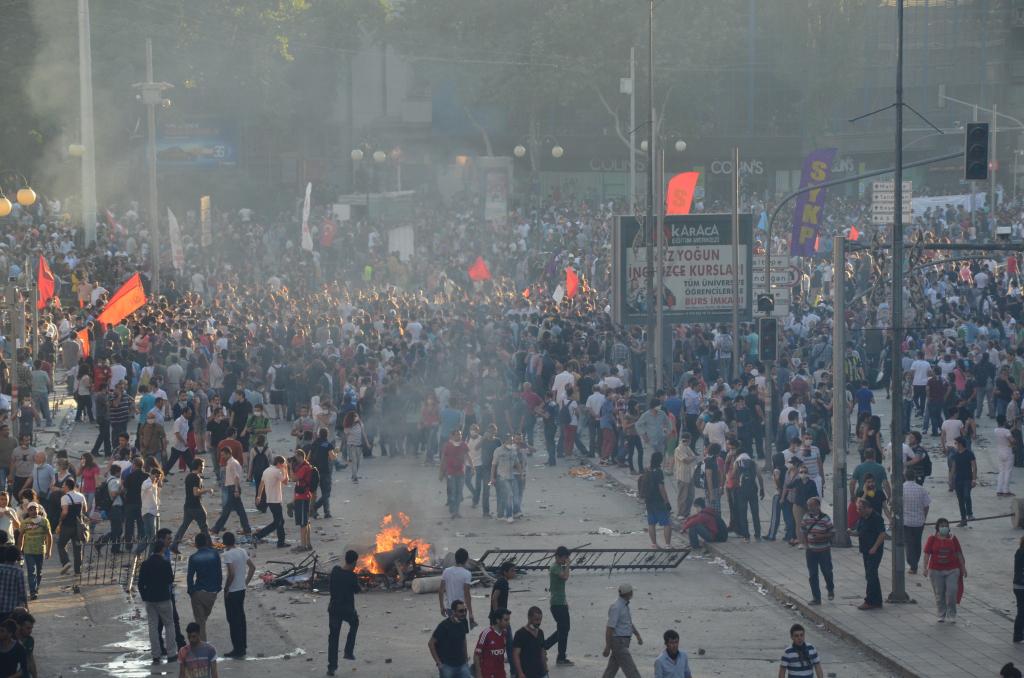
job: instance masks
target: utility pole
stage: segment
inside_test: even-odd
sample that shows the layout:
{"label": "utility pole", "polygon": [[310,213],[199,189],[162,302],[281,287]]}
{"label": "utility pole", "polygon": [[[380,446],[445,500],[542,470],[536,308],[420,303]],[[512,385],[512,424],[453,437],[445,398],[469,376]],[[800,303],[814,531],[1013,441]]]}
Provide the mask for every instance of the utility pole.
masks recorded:
{"label": "utility pole", "polygon": [[91,245],[96,240],[96,218],[97,210],[93,95],[92,86],[91,45],[91,33],[89,7],[89,0],[78,0],[79,73],[80,85],[80,137],[83,150],[81,158],[81,217],[85,247]]}
{"label": "utility pole", "polygon": [[174,86],[164,82],[154,82],[152,46],[152,39],[146,38],[146,82],[133,85],[141,91],[141,98],[147,109],[148,138],[147,151],[149,190],[149,216],[151,271],[151,286],[153,296],[158,295],[160,290],[160,246],[156,152],[156,124],[155,111],[157,106],[163,104],[163,92]]}
{"label": "utility pole", "polygon": [[665,209],[665,175],[664,170],[665,156],[664,149],[659,146],[658,151],[658,178],[657,201],[656,242],[657,249],[656,258],[656,288],[655,297],[656,301],[655,360],[656,367],[654,388],[664,388],[665,361],[664,326],[664,231]]}
{"label": "utility pole", "polygon": [[629,212],[632,216],[636,214],[636,132],[636,89],[635,80],[636,76],[635,47],[630,47],[630,54],[630,118],[629,129],[630,158],[629,173]]}
{"label": "utility pole", "polygon": [[647,330],[645,346],[646,368],[646,389],[649,394],[653,394],[657,371],[655,356],[655,338],[656,330],[654,280],[654,243],[656,212],[654,187],[656,166],[655,161],[655,146],[657,137],[654,92],[654,10],[655,0],[649,0],[648,98],[649,102],[649,127],[647,157],[647,190],[648,206],[645,227],[646,257],[646,288]]}
{"label": "utility pole", "polygon": [[995,227],[996,191],[997,185],[996,174],[998,169],[997,148],[998,121],[997,104],[993,103],[992,108],[992,116],[990,154],[988,213],[989,229],[988,239],[995,237]]}
{"label": "utility pole", "polygon": [[[732,259],[732,281],[733,285],[732,314],[732,326],[733,350],[731,354],[731,361],[730,380],[738,377],[739,362],[737,359],[736,352],[739,346],[739,289],[739,243],[740,229],[739,225],[740,195],[740,175],[739,148],[734,146],[733,155],[732,194],[732,245],[731,249]],[[767,279],[771,278],[771,272],[769,268],[766,272]],[[748,271],[746,276],[751,277],[752,272]]]}
{"label": "utility pole", "polygon": [[[903,198],[903,54],[904,0],[897,0],[897,33],[895,163],[892,242],[892,341],[889,358],[891,362],[891,381],[894,392],[891,404],[892,496],[891,503],[893,544],[891,560],[892,564],[892,590],[888,598],[890,603],[903,603],[911,601],[905,590],[905,542],[903,530],[903,470],[902,447],[904,434],[902,398],[897,396],[902,380],[902,356],[900,348],[903,334],[903,271],[904,267]],[[842,346],[834,346],[832,351],[842,353]],[[847,435],[845,426],[842,432],[834,432],[834,435]]]}
{"label": "utility pole", "polygon": [[846,240],[844,234],[834,236],[833,251],[834,255],[833,296],[832,364],[833,384],[832,402],[833,478],[833,523],[841,527],[835,531],[833,542],[835,546],[850,546],[850,537],[846,529],[848,500],[846,471],[847,457],[847,437],[849,425],[849,414],[847,410],[845,374],[844,368],[846,321],[845,275]]}

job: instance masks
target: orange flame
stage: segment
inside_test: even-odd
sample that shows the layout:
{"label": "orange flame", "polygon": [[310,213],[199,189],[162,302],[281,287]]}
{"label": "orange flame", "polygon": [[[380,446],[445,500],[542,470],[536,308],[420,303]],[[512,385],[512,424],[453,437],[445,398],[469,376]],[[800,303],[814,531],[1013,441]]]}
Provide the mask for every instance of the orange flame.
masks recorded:
{"label": "orange flame", "polygon": [[401,511],[396,514],[389,514],[384,516],[380,523],[380,529],[375,538],[375,548],[373,552],[363,554],[357,562],[356,571],[374,574],[384,574],[374,557],[375,554],[388,552],[400,545],[405,545],[410,551],[416,548],[416,564],[429,564],[431,544],[419,539],[409,538],[403,535],[404,529],[410,524],[410,518]]}

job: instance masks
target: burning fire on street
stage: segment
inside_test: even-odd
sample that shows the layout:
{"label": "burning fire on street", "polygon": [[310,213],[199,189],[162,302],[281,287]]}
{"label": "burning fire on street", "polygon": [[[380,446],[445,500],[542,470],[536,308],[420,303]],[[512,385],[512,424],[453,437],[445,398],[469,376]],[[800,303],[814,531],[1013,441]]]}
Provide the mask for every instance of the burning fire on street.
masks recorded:
{"label": "burning fire on street", "polygon": [[400,579],[405,578],[410,569],[415,570],[417,566],[431,564],[431,545],[423,540],[406,536],[404,532],[411,522],[409,517],[403,511],[386,515],[380,521],[380,528],[375,537],[375,545],[373,550],[362,554],[356,565],[356,572],[362,575],[395,576]]}

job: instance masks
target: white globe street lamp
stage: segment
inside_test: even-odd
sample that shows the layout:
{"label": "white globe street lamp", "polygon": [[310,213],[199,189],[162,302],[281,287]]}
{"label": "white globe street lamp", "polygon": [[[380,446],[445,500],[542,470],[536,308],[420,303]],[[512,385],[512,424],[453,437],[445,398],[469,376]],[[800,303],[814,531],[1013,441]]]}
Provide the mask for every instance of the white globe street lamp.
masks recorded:
{"label": "white globe street lamp", "polygon": [[513,150],[513,153],[516,158],[522,158],[526,155],[527,149],[522,145],[516,145]]}
{"label": "white globe street lamp", "polygon": [[562,146],[556,145],[551,149],[551,153],[554,158],[561,158],[564,154],[564,150]]}
{"label": "white globe street lamp", "polygon": [[357,148],[352,150],[350,154],[352,160],[357,162],[363,160],[364,154],[362,150]]}
{"label": "white globe street lamp", "polygon": [[387,154],[382,150],[378,150],[373,153],[373,158],[375,162],[380,163],[384,162],[387,158]]}
{"label": "white globe street lamp", "polygon": [[687,147],[686,141],[681,140],[677,140],[674,146],[676,151],[681,153],[685,151]]}

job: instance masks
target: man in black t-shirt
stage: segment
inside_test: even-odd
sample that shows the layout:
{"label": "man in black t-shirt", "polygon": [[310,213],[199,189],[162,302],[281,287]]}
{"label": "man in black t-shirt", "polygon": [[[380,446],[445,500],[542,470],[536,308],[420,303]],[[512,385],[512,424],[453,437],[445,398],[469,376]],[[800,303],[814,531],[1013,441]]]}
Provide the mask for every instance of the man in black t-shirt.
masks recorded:
{"label": "man in black t-shirt", "polygon": [[512,662],[517,678],[543,678],[548,675],[545,647],[545,636],[540,627],[543,615],[539,607],[534,606],[528,609],[528,624],[516,631],[512,641]]}
{"label": "man in black t-shirt", "polygon": [[878,571],[884,552],[885,528],[883,519],[865,499],[857,499],[857,506],[859,517],[856,526],[852,532],[858,536],[858,545],[864,564],[866,583],[866,592],[864,603],[857,609],[866,610],[882,608],[882,595]]}
{"label": "man in black t-shirt", "polygon": [[141,458],[137,457],[131,461],[131,470],[126,474],[122,475],[122,495],[125,526],[124,527],[124,538],[126,542],[132,542],[137,530],[140,539],[144,533],[141,509],[141,486],[149,476],[143,467],[143,462]]}
{"label": "man in black t-shirt", "polygon": [[[438,624],[428,642],[428,648],[435,663],[442,675],[469,675],[468,656],[466,645],[466,637],[469,631],[469,625],[467,621],[467,606],[462,600],[456,600],[451,606],[449,616]],[[464,673],[455,673],[459,671]]]}
{"label": "man in black t-shirt", "polygon": [[490,610],[503,609],[509,609],[508,604],[510,586],[509,581],[515,577],[515,564],[511,561],[505,561],[500,567],[500,572],[493,585],[490,602]]}
{"label": "man in black t-shirt", "polygon": [[192,469],[185,479],[185,496],[182,522],[175,536],[171,549],[175,554],[179,554],[178,545],[192,522],[196,522],[202,533],[209,535],[206,510],[202,502],[202,495],[214,493],[214,488],[204,488],[202,474],[206,463],[201,459],[195,459],[192,463]]}
{"label": "man in black t-shirt", "polygon": [[346,621],[349,625],[344,651],[344,658],[355,661],[354,648],[359,622],[354,603],[354,595],[362,590],[354,571],[359,555],[354,549],[345,552],[345,567],[335,566],[330,573],[329,631],[328,650],[328,675],[334,675],[338,665],[338,650],[341,625]]}

